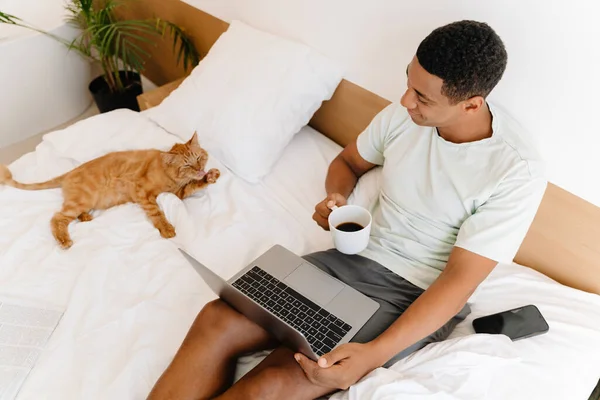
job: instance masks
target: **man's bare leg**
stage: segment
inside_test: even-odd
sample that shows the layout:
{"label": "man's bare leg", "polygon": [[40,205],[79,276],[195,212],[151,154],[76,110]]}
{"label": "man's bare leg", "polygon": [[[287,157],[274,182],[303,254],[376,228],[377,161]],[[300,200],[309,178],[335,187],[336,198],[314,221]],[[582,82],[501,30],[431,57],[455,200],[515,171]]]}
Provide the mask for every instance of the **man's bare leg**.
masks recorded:
{"label": "man's bare leg", "polygon": [[149,395],[148,400],[163,400],[210,399],[221,393],[231,385],[237,358],[246,353],[275,347],[276,343],[265,330],[255,324],[220,300],[216,300],[207,304],[197,316],[181,346],[171,363],[162,375]]}
{"label": "man's bare leg", "polygon": [[266,358],[237,382],[228,390],[214,400],[278,400],[282,399],[291,400],[312,400],[336,391],[335,389],[321,387],[315,385],[310,382],[299,365],[295,360],[293,351],[285,347],[278,347]]}

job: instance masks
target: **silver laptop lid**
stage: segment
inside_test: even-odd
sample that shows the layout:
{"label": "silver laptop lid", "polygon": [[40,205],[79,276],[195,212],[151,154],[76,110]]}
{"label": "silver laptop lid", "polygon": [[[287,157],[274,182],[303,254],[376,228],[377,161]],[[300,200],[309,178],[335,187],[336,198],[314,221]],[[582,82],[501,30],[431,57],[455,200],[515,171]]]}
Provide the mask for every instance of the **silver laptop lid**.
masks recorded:
{"label": "silver laptop lid", "polygon": [[179,247],[179,251],[200,275],[211,289],[224,301],[251,320],[269,332],[281,342],[285,344],[293,350],[299,352],[316,361],[318,357],[311,348],[306,338],[298,331],[288,324],[281,320],[235,288],[221,277],[199,262]]}

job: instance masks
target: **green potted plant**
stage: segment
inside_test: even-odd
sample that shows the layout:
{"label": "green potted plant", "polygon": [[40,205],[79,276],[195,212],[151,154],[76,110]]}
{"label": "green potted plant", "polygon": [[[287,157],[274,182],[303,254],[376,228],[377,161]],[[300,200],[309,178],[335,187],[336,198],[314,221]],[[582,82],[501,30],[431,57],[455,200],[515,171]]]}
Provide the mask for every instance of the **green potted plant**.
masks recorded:
{"label": "green potted plant", "polygon": [[139,111],[136,97],[142,92],[140,73],[149,54],[140,44],[146,43],[153,44],[156,39],[169,34],[172,38],[173,49],[177,54],[177,63],[182,61],[185,70],[199,62],[199,55],[189,37],[175,24],[158,18],[139,20],[119,20],[115,15],[115,9],[122,6],[124,2],[119,0],[69,0],[66,6],[68,21],[78,27],[82,32],[73,40],[69,41],[30,25],[15,16],[0,12],[0,23],[14,24],[43,33],[59,41],[88,59],[98,62],[104,73],[92,81],[88,87],[101,113],[120,108],[127,108]]}

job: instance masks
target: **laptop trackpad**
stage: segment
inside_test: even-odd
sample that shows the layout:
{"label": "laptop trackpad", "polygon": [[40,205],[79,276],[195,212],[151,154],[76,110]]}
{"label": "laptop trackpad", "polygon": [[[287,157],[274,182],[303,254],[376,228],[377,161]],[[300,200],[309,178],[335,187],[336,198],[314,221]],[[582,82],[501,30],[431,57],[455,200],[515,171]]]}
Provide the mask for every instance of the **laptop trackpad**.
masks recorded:
{"label": "laptop trackpad", "polygon": [[327,305],[345,286],[324,272],[310,265],[303,263],[289,275],[284,280],[285,283],[294,288],[299,292],[322,306]]}

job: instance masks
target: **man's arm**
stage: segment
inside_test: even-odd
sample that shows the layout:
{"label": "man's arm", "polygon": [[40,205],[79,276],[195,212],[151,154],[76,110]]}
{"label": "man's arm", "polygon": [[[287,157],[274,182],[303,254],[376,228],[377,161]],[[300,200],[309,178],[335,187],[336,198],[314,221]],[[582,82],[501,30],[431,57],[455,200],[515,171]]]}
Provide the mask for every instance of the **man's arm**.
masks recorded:
{"label": "man's arm", "polygon": [[374,362],[377,367],[384,364],[396,354],[432,333],[441,327],[461,310],[477,287],[489,274],[497,264],[497,262],[466,250],[459,247],[454,247],[446,267],[433,284],[384,332],[372,342]]}
{"label": "man's arm", "polygon": [[356,140],[346,146],[342,151],[332,162],[329,167],[325,183],[327,194],[338,193],[348,199],[357,182],[358,178],[375,166],[375,165],[363,159],[359,153],[357,147]]}
{"label": "man's arm", "polygon": [[333,206],[345,205],[359,178],[365,173],[376,166],[384,164],[386,142],[389,142],[391,134],[395,136],[399,133],[395,127],[389,127],[396,114],[397,105],[391,104],[377,114],[366,128],[356,139],[346,146],[342,152],[334,159],[330,165],[326,179],[326,186],[327,198],[317,204],[313,218],[321,228],[328,230],[329,226],[327,219]]}
{"label": "man's arm", "polygon": [[329,229],[327,219],[331,211],[331,207],[335,205],[340,206],[345,204],[360,177],[369,170],[376,166],[375,165],[363,159],[357,148],[356,140],[346,146],[342,151],[332,162],[329,167],[325,183],[327,195],[325,199],[316,205],[313,218],[323,229]]}

